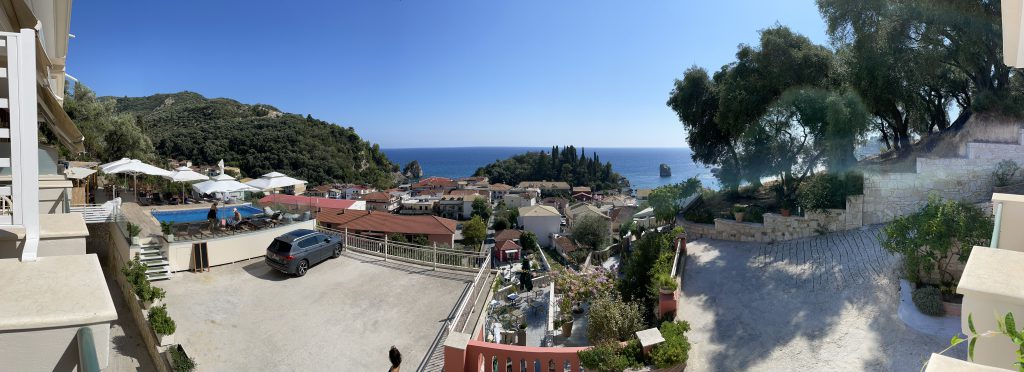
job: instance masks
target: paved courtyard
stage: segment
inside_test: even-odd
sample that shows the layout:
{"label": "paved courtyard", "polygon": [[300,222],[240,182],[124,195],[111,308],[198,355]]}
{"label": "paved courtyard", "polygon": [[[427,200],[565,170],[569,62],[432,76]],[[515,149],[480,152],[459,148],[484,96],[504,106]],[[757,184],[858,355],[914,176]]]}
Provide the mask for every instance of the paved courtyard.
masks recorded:
{"label": "paved courtyard", "polygon": [[154,283],[167,290],[168,311],[177,324],[175,341],[184,345],[187,352],[197,360],[200,370],[211,371],[385,371],[389,366],[388,349],[395,344],[403,354],[403,369],[415,370],[473,278],[473,274],[433,271],[428,268],[384,261],[376,257],[347,252],[340,258],[326,261],[314,267],[303,278],[293,278],[269,269],[261,258],[213,268],[207,273],[178,272],[173,279]]}
{"label": "paved courtyard", "polygon": [[[688,254],[678,318],[689,321],[692,328],[689,337],[693,345],[686,370],[694,371],[917,371],[930,354],[945,349],[952,335],[937,336],[922,334],[906,326],[897,316],[899,301],[899,258],[889,254],[880,247],[877,239],[878,229],[874,227],[772,244],[743,243],[711,240],[699,240],[688,243]],[[963,353],[954,351],[946,354],[956,357]]]}

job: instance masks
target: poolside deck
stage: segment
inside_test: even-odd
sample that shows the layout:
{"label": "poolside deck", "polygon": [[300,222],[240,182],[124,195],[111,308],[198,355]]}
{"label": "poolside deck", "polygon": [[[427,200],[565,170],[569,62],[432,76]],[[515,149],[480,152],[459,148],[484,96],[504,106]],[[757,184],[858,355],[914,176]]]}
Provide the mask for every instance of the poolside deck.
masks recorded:
{"label": "poolside deck", "polygon": [[[143,206],[139,205],[135,200],[133,195],[129,193],[118,195],[122,198],[121,211],[128,220],[130,222],[139,226],[141,230],[140,235],[140,239],[143,244],[146,244],[153,239],[158,239],[163,235],[161,229],[159,221],[149,212],[154,211],[169,211],[195,209],[209,209],[212,203],[208,202],[203,202],[191,204],[175,205]],[[111,199],[105,192],[101,191],[96,195],[97,203],[103,203]],[[228,207],[246,204],[244,203],[238,203],[236,204],[220,204]]]}

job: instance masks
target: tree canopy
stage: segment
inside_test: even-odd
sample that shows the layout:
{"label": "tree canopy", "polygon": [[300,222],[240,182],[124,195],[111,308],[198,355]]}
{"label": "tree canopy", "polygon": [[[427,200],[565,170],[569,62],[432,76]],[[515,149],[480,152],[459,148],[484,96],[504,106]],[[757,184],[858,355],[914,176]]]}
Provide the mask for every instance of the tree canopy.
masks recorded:
{"label": "tree canopy", "polygon": [[718,167],[715,174],[724,187],[735,188],[743,182],[758,184],[765,176],[778,176],[787,190],[795,190],[801,180],[812,170],[825,163],[836,168],[850,167],[855,161],[853,152],[857,140],[862,137],[869,127],[869,118],[859,98],[834,79],[835,64],[833,52],[782,26],[777,26],[761,31],[759,46],[742,45],[736,55],[736,61],[723,67],[711,77],[702,67],[692,67],[677,81],[667,103],[676,113],[688,133],[688,143],[693,152],[693,160],[708,165]]}
{"label": "tree canopy", "polygon": [[572,238],[577,242],[591,249],[601,249],[609,241],[610,229],[610,224],[608,220],[597,216],[590,215],[586,215],[574,222],[572,229]]}
{"label": "tree canopy", "polygon": [[492,183],[502,183],[514,185],[524,181],[563,181],[575,186],[588,186],[595,190],[617,189],[628,185],[628,180],[612,170],[611,162],[601,163],[599,155],[595,153],[590,157],[586,156],[585,149],[577,153],[575,146],[568,146],[561,148],[554,146],[550,152],[539,151],[516,155],[507,159],[496,161],[476,170],[475,176],[487,176]]}
{"label": "tree canopy", "polygon": [[378,146],[360,138],[351,127],[346,128],[305,115],[282,113],[272,106],[262,104],[250,105],[223,98],[209,99],[192,92],[161,94],[144,97],[98,97],[81,83],[76,83],[72,94],[67,95],[65,109],[84,133],[88,157],[104,161],[130,157],[157,162],[166,158],[187,159],[199,164],[215,164],[222,159],[229,165],[238,166],[246,177],[257,177],[271,171],[279,171],[314,184],[337,182],[367,183],[380,187],[393,186],[398,166],[390,162]]}
{"label": "tree canopy", "polygon": [[463,238],[463,244],[471,247],[475,247],[481,244],[486,239],[487,229],[484,220],[475,215],[467,222],[463,226],[462,234]]}

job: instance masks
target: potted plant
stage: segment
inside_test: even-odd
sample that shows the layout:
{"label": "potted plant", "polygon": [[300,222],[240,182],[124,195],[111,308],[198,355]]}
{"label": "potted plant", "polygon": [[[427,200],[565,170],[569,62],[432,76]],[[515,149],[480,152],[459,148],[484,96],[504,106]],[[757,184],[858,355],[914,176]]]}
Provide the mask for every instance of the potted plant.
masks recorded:
{"label": "potted plant", "polygon": [[173,343],[173,335],[176,330],[176,325],[173,319],[170,318],[166,310],[166,305],[162,305],[158,306],[155,306],[148,311],[148,319],[154,332],[156,333],[159,339],[160,346],[167,346]]}
{"label": "potted plant", "polygon": [[673,294],[678,287],[677,281],[668,274],[658,274],[655,279],[655,282],[658,286],[660,294],[669,295]]}
{"label": "potted plant", "polygon": [[573,324],[574,320],[571,314],[571,299],[567,296],[563,296],[560,306],[561,312],[561,337],[569,337],[571,336]]}
{"label": "potted plant", "polygon": [[167,242],[173,242],[174,240],[173,229],[174,221],[160,221],[162,232]]}
{"label": "potted plant", "polygon": [[743,222],[744,215],[746,211],[746,207],[747,206],[738,204],[733,206],[732,211],[736,222]]}
{"label": "potted plant", "polygon": [[143,305],[143,309],[147,310],[156,305],[158,305],[161,299],[165,298],[166,292],[161,288],[152,286],[148,281],[142,288],[138,294]]}
{"label": "potted plant", "polygon": [[177,372],[190,372],[194,371],[197,365],[194,359],[188,356],[180,344],[170,346],[164,355],[171,367],[171,370]]}
{"label": "potted plant", "polygon": [[518,327],[517,336],[517,345],[522,346],[526,346],[526,334],[527,324],[525,323],[520,323]]}
{"label": "potted plant", "polygon": [[139,245],[140,243],[139,235],[141,231],[141,229],[139,226],[129,222],[127,225],[127,230],[131,244],[134,245]]}
{"label": "potted plant", "polygon": [[784,200],[781,205],[780,208],[780,213],[783,217],[787,217],[791,216],[791,212],[793,208],[793,202],[789,200]]}

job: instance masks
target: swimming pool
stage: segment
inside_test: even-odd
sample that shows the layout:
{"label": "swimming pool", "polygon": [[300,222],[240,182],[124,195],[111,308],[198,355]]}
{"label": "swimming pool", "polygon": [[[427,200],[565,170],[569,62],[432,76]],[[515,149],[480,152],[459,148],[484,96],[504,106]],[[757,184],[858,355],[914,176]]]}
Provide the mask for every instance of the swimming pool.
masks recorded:
{"label": "swimming pool", "polygon": [[[151,213],[158,221],[163,222],[183,223],[201,221],[207,220],[208,207],[200,209],[177,210],[169,211],[152,211]],[[217,215],[218,219],[228,219],[232,218],[234,208],[237,208],[240,214],[244,217],[252,216],[253,215],[263,213],[261,209],[248,205],[240,205],[236,206],[229,206],[218,208]]]}

